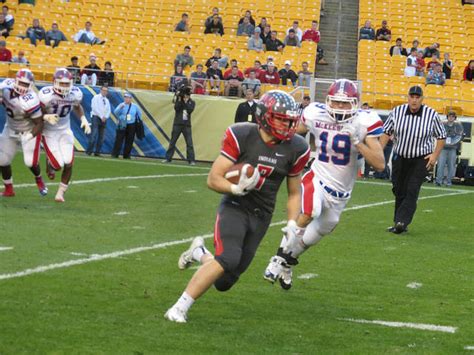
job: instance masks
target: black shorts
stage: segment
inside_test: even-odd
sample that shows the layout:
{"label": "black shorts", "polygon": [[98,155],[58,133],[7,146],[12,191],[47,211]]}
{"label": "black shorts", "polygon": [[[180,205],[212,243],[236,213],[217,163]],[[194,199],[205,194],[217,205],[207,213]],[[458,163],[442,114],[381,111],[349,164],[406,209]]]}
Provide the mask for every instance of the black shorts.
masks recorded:
{"label": "black shorts", "polygon": [[243,207],[235,201],[224,201],[219,207],[215,225],[214,235],[215,259],[225,269],[225,275],[216,281],[215,285],[218,290],[223,291],[228,290],[238,279],[241,274],[247,269],[251,262],[261,241],[266,233],[271,220],[271,215],[258,209],[248,209]]}

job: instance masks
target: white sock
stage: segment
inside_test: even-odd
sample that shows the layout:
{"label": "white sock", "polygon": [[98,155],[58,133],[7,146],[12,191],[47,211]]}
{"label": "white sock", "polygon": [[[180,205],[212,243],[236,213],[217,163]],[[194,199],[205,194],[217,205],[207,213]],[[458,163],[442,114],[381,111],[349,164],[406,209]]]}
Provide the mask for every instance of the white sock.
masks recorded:
{"label": "white sock", "polygon": [[68,188],[68,184],[65,184],[61,182],[59,185],[58,193],[61,193],[62,194],[66,192]]}
{"label": "white sock", "polygon": [[194,260],[200,262],[201,262],[201,260],[202,256],[206,254],[210,254],[209,250],[204,246],[202,246],[194,249],[192,255]]}
{"label": "white sock", "polygon": [[177,307],[187,313],[193,304],[195,300],[186,292],[183,292],[183,293],[176,303],[175,303],[174,307]]}
{"label": "white sock", "polygon": [[9,179],[3,180],[4,185],[9,185],[13,184],[13,179],[11,178]]}

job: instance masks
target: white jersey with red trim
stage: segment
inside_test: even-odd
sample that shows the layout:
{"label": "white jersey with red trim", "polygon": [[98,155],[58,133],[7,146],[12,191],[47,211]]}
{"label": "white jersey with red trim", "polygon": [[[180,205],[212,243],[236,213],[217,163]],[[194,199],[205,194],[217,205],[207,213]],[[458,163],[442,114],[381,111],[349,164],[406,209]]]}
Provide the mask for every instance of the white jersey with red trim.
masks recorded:
{"label": "white jersey with red trim", "polygon": [[64,96],[58,94],[53,90],[53,86],[45,86],[39,92],[39,97],[42,106],[48,114],[56,114],[59,116],[59,120],[57,124],[53,125],[45,121],[44,132],[53,131],[70,130],[70,114],[73,108],[80,105],[83,97],[81,90],[77,87],[73,87],[70,93]]}
{"label": "white jersey with red trim", "polygon": [[5,79],[0,85],[0,89],[2,93],[2,102],[5,108],[7,120],[6,121],[6,125],[12,132],[30,132],[34,125],[32,120],[41,117],[42,115],[40,104],[37,94],[32,90],[24,95],[20,95],[15,92],[13,88],[15,80],[11,79]]}
{"label": "white jersey with red trim", "polygon": [[316,153],[316,157],[311,167],[314,172],[316,177],[323,183],[336,191],[346,193],[352,191],[357,175],[359,153],[356,147],[352,145],[348,134],[340,133],[345,125],[355,125],[361,142],[367,137],[379,137],[383,132],[383,124],[378,114],[373,111],[359,110],[355,116],[348,122],[337,123],[328,113],[324,104],[318,103],[311,103],[304,111],[302,117],[302,121],[309,130],[315,136]]}

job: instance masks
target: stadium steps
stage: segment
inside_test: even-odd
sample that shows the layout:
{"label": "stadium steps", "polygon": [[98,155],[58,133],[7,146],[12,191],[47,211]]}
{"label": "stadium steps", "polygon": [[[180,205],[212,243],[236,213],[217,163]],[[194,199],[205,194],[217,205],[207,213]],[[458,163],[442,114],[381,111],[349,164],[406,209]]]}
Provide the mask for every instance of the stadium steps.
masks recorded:
{"label": "stadium steps", "polygon": [[355,80],[357,77],[357,41],[359,1],[335,0],[326,0],[325,9],[325,17],[321,17],[320,29],[321,33],[321,46],[325,52],[325,58],[329,65],[322,66],[322,65],[317,66],[316,78],[324,78],[328,79],[341,78],[346,78]]}

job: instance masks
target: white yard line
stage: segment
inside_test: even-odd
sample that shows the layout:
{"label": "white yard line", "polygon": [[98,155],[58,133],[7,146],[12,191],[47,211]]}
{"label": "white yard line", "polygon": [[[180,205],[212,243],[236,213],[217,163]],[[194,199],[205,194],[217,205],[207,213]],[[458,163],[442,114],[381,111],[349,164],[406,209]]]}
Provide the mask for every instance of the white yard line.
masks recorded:
{"label": "white yard line", "polygon": [[3,251],[8,251],[14,249],[13,247],[4,247],[0,246],[0,252]]}
{"label": "white yard line", "polygon": [[[120,256],[133,254],[151,250],[166,248],[166,247],[188,243],[196,237],[191,237],[189,238],[155,244],[148,246],[142,246],[130,249],[103,254],[95,254],[87,258],[73,260],[41,266],[17,272],[4,274],[0,274],[0,280],[12,279],[26,276],[38,273],[42,273],[47,271],[79,265],[85,264],[90,262],[114,258],[120,257]],[[345,209],[344,212],[379,206],[394,203],[394,201],[383,201],[381,202],[350,207]],[[452,193],[450,194],[444,194],[422,197],[418,199],[421,200],[462,194],[464,193]],[[286,224],[288,222],[284,220],[284,221],[275,222],[270,224],[270,227],[278,226]],[[206,239],[212,237],[213,233],[200,236]]]}
{"label": "white yard line", "polygon": [[[464,189],[458,189],[450,187],[446,187],[428,186],[425,184],[420,188],[427,190],[450,191],[448,192],[463,192],[470,191],[472,190]],[[377,185],[382,186],[390,186],[391,188],[392,184],[390,182],[374,181],[360,180],[357,180],[356,183],[361,184]]]}
{"label": "white yard line", "polygon": [[391,327],[402,328],[409,328],[422,330],[435,331],[449,333],[455,333],[458,328],[451,326],[445,326],[429,324],[419,323],[401,322],[397,322],[378,320],[353,319],[353,318],[337,318],[338,320],[366,324],[373,324]]}

